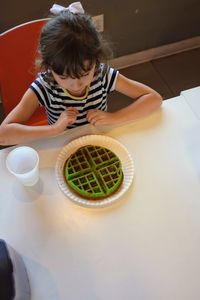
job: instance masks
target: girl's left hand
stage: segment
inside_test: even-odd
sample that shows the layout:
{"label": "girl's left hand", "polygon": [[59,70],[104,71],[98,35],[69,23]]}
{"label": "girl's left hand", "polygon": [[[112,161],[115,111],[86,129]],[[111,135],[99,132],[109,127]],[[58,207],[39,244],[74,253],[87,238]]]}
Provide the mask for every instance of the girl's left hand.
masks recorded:
{"label": "girl's left hand", "polygon": [[116,123],[116,119],[114,118],[114,114],[112,113],[107,112],[99,110],[89,110],[87,114],[87,118],[88,122],[92,124],[93,125],[110,125]]}

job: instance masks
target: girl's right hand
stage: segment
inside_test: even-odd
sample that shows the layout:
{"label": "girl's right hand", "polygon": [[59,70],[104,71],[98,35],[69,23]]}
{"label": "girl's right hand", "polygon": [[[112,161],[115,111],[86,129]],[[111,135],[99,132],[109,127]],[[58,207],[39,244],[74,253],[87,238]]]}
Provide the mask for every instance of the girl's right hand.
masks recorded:
{"label": "girl's right hand", "polygon": [[67,126],[68,126],[74,123],[76,120],[78,114],[78,110],[75,108],[69,108],[64,111],[63,111],[58,119],[55,124],[56,127],[59,128],[59,132],[61,132],[65,130]]}

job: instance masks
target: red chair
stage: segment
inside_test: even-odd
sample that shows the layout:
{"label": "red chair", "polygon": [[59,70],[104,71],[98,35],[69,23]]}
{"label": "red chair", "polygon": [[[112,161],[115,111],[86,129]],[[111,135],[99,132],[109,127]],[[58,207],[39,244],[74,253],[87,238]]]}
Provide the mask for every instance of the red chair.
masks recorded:
{"label": "red chair", "polygon": [[[27,89],[36,76],[36,72],[34,68],[34,62],[36,57],[39,37],[40,32],[42,27],[49,19],[41,19],[39,20],[31,21],[15,27],[5,32],[0,35],[0,85],[1,95],[5,116],[18,104]],[[40,106],[38,109],[27,123],[27,124],[32,125],[44,125],[48,123],[44,108]]]}

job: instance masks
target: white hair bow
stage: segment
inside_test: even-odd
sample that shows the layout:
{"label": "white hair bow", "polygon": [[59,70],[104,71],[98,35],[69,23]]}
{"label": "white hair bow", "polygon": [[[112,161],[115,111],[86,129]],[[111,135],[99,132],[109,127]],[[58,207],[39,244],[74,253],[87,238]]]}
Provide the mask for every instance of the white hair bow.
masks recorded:
{"label": "white hair bow", "polygon": [[81,3],[79,2],[73,2],[75,3],[71,3],[68,7],[64,7],[60,5],[56,4],[54,4],[50,10],[50,12],[56,15],[58,15],[60,12],[68,10],[72,13],[75,14],[80,13],[84,14],[84,10]]}

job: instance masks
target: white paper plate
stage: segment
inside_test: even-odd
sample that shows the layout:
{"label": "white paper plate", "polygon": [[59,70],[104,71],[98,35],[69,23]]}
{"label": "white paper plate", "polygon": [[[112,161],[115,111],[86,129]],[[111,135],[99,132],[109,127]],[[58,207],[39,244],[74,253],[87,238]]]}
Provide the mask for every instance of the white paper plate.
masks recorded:
{"label": "white paper plate", "polygon": [[[55,170],[56,172],[56,178],[59,186],[65,195],[76,204],[86,207],[99,208],[104,207],[110,205],[118,200],[127,190],[130,186],[132,182],[134,173],[134,166],[133,161],[131,156],[125,147],[121,143],[114,139],[110,137],[101,135],[87,135],[74,140],[65,146],[60,153],[57,159]],[[120,159],[122,164],[122,168],[124,176],[122,185],[118,191],[112,195],[104,199],[100,200],[88,200],[81,197],[73,193],[68,187],[65,181],[63,173],[64,166],[66,161],[68,157],[72,154],[79,148],[88,144],[97,145],[105,147],[109,149],[115,153]]]}

